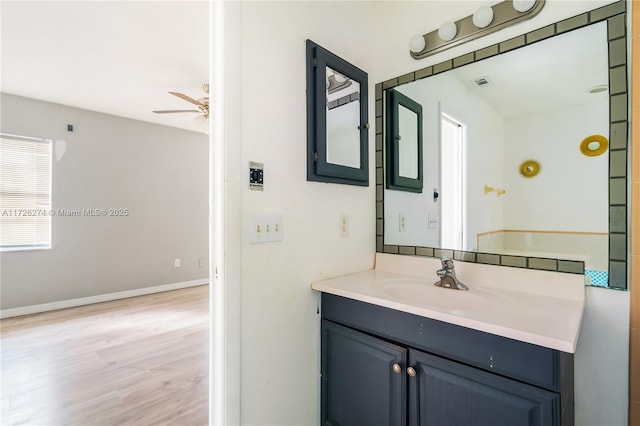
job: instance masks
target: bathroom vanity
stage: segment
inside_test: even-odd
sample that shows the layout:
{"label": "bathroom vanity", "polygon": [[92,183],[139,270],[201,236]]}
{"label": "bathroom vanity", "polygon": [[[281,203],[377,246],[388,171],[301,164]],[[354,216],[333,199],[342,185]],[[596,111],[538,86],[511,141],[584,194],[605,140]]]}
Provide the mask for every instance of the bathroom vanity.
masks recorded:
{"label": "bathroom vanity", "polygon": [[573,359],[584,306],[584,276],[456,262],[458,277],[469,286],[469,292],[434,287],[439,259],[377,254],[376,269],[311,284],[312,288],[322,292],[321,416],[323,425],[492,425],[570,425],[574,423],[573,390]]}

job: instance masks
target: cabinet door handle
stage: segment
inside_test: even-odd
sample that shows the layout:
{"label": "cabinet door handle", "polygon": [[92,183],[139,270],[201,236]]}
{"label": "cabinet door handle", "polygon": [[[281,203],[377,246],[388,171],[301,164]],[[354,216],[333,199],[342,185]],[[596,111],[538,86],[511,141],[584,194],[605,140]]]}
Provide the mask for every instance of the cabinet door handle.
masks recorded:
{"label": "cabinet door handle", "polygon": [[416,370],[412,367],[408,367],[407,370],[407,374],[411,377],[415,377],[417,373],[416,374]]}
{"label": "cabinet door handle", "polygon": [[401,373],[402,369],[400,365],[396,363],[394,364],[393,364],[392,368],[394,372],[394,373],[398,374]]}

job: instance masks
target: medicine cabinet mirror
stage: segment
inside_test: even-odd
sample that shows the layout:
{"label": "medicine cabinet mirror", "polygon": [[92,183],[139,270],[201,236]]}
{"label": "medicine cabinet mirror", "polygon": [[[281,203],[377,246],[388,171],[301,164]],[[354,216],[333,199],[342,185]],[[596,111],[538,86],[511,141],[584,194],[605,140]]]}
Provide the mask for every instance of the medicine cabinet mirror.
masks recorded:
{"label": "medicine cabinet mirror", "polygon": [[387,170],[387,188],[390,189],[421,193],[423,186],[423,139],[422,116],[422,106],[410,98],[395,90],[388,90],[387,95],[387,132],[386,136]]}
{"label": "medicine cabinet mirror", "polygon": [[[449,256],[459,260],[505,266],[583,274],[587,284],[617,289],[627,289],[627,176],[628,110],[626,2],[619,1],[485,48],[376,84],[376,126],[377,252],[424,256]],[[392,92],[402,93],[422,106],[424,123],[424,186],[430,190],[422,194],[399,191],[386,185],[386,179],[395,174],[389,163],[395,151],[382,141],[394,121],[385,103]],[[603,135],[597,155],[583,155],[581,141],[593,134]],[[522,176],[520,166],[531,160],[538,164],[535,175]],[[451,142],[443,139],[446,134],[454,135]],[[445,209],[445,205],[453,206],[454,212]]]}
{"label": "medicine cabinet mirror", "polygon": [[365,72],[308,39],[306,43],[307,89],[307,180],[365,186],[369,185],[368,154],[368,132],[367,99],[368,77]]}

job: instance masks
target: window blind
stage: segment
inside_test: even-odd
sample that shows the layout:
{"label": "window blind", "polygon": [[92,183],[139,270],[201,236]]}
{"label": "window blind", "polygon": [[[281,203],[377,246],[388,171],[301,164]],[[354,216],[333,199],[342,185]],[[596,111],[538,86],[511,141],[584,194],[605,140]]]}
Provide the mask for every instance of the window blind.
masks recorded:
{"label": "window blind", "polygon": [[0,134],[0,249],[10,249],[51,247],[51,218],[50,214],[51,200],[51,158],[52,144],[50,140]]}

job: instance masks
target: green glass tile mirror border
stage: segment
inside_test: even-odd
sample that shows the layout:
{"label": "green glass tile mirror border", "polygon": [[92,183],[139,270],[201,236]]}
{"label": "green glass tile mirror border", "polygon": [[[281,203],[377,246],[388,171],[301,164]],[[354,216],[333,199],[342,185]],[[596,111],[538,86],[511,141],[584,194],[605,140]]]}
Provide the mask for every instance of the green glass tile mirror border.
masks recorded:
{"label": "green glass tile mirror border", "polygon": [[376,252],[431,257],[450,257],[457,260],[468,262],[588,275],[593,281],[593,272],[585,269],[584,262],[578,261],[460,251],[429,247],[390,245],[384,245],[384,168],[383,97],[386,90],[405,83],[411,82],[540,41],[544,39],[599,22],[608,21],[610,115],[609,138],[610,143],[609,190],[609,267],[605,277],[600,273],[592,285],[621,290],[627,290],[628,225],[627,220],[627,181],[628,111],[629,97],[627,79],[626,1],[619,1],[608,5],[564,20],[485,48],[378,83],[375,87],[375,119],[376,205]]}

